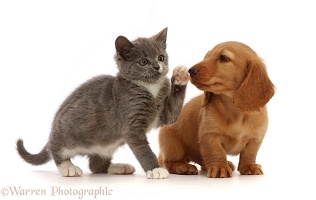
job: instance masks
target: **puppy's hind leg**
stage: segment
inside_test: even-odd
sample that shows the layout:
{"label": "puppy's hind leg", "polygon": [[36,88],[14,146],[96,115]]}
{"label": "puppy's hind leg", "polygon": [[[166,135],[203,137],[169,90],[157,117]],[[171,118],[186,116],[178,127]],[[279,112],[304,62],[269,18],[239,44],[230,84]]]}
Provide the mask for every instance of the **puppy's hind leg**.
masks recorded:
{"label": "puppy's hind leg", "polygon": [[185,149],[180,139],[175,136],[172,131],[170,131],[165,127],[163,127],[160,132],[159,138],[160,148],[160,153],[158,157],[158,159],[159,163],[169,171],[169,173],[173,174],[190,175],[195,175],[199,174],[197,169],[194,165],[188,164],[188,159],[186,158],[186,154]]}

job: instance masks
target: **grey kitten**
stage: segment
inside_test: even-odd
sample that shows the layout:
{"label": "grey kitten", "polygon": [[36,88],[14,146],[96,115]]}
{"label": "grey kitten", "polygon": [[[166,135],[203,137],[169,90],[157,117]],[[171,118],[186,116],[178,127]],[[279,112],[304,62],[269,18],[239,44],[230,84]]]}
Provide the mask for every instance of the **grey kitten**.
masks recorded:
{"label": "grey kitten", "polygon": [[27,162],[33,165],[42,165],[53,159],[60,173],[64,176],[81,176],[83,171],[69,160],[76,155],[88,155],[90,170],[95,173],[133,174],[136,168],[128,164],[111,164],[112,157],[117,148],[127,143],[140,163],[148,178],[168,178],[168,171],[160,166],[155,155],[148,144],[146,134],[150,129],[175,122],[182,108],[184,100],[186,87],[189,77],[186,67],[180,65],[174,69],[171,81],[166,77],[168,70],[168,56],[166,50],[167,27],[156,35],[149,38],[139,38],[131,42],[125,36],[118,36],[115,42],[116,52],[115,58],[119,71],[116,76],[104,75],[95,77],[80,86],[65,100],[55,115],[49,139],[44,148],[37,154],[31,154],[25,149],[22,138],[16,142],[18,154]]}

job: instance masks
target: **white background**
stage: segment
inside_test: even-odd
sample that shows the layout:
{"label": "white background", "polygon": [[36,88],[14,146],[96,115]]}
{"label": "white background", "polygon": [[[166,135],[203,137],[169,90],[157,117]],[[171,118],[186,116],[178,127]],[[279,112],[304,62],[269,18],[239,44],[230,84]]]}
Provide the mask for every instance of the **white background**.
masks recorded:
{"label": "white background", "polygon": [[[315,68],[316,36],[315,26],[316,12],[312,1],[301,0],[297,1],[198,1],[137,0],[129,1],[56,1],[0,1],[0,145],[1,151],[0,190],[21,186],[21,189],[44,189],[47,195],[37,196],[30,194],[19,196],[10,194],[0,199],[57,199],[64,197],[71,199],[79,199],[77,195],[51,196],[52,187],[60,187],[65,190],[96,189],[103,187],[113,190],[112,195],[104,198],[118,199],[124,196],[134,198],[149,198],[153,197],[168,198],[172,195],[176,197],[189,197],[250,199],[285,198],[315,199],[315,111]],[[143,171],[129,148],[125,146],[116,153],[114,162],[128,162],[136,167],[137,171],[135,175],[125,176],[103,175],[92,175],[88,169],[86,158],[77,157],[74,162],[83,169],[84,175],[80,178],[64,178],[60,176],[53,162],[40,166],[31,166],[20,159],[15,150],[15,142],[18,137],[23,138],[27,149],[33,153],[38,153],[47,141],[53,117],[59,106],[69,93],[81,83],[96,75],[103,74],[115,75],[117,71],[113,58],[115,52],[114,41],[118,35],[123,35],[132,40],[138,37],[148,37],[168,26],[168,50],[170,58],[170,76],[173,68],[180,63],[189,67],[201,60],[207,51],[220,42],[235,40],[245,43],[254,49],[265,61],[269,75],[277,90],[275,95],[268,104],[270,123],[267,134],[256,160],[263,166],[265,176],[241,176],[236,171],[231,179],[208,179],[203,171],[199,176],[182,176],[172,175],[166,180],[147,180]],[[148,136],[151,146],[155,153],[159,153],[157,137],[159,130],[153,130]],[[186,101],[201,92],[189,83]],[[238,157],[230,157],[229,159],[238,165]],[[85,195],[83,199],[93,199],[93,196]]]}

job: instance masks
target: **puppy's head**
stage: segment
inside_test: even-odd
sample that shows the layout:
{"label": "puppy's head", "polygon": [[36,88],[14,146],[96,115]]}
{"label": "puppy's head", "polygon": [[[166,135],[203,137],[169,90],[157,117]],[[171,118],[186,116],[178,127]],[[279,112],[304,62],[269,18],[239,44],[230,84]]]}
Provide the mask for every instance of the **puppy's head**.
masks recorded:
{"label": "puppy's head", "polygon": [[240,108],[241,111],[256,111],[265,106],[267,102],[271,99],[274,94],[274,86],[268,76],[265,65],[255,52],[248,46],[242,43],[229,41],[231,42],[220,43],[207,53],[204,59],[189,69],[189,72],[191,77],[190,82],[205,93],[203,104],[207,103],[208,92],[220,95],[226,95],[232,98],[235,105]]}

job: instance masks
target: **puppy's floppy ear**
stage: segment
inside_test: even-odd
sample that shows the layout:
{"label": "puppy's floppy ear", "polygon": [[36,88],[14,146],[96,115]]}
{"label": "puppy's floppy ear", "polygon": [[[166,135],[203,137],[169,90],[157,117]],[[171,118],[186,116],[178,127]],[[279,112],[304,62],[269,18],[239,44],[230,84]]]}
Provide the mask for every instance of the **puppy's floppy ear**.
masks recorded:
{"label": "puppy's floppy ear", "polygon": [[211,92],[205,91],[204,90],[204,95],[202,101],[202,107],[204,107],[209,103],[211,96]]}
{"label": "puppy's floppy ear", "polygon": [[263,62],[259,59],[254,59],[249,61],[248,60],[247,70],[247,74],[244,80],[234,95],[233,101],[235,105],[243,111],[258,111],[267,104],[274,94],[275,90],[273,84],[269,78],[266,69],[266,67]]}

